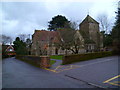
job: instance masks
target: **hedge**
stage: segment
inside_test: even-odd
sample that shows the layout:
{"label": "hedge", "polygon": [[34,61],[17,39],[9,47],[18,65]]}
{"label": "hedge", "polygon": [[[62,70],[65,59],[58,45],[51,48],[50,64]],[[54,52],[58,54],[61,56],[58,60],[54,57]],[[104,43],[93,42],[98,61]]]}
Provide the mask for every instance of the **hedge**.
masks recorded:
{"label": "hedge", "polygon": [[2,55],[2,60],[4,60],[6,58],[14,57],[16,55]]}
{"label": "hedge", "polygon": [[64,65],[67,64],[71,64],[71,63],[83,61],[92,59],[104,57],[108,56],[112,56],[112,52],[108,51],[106,52],[99,52],[91,53],[81,54],[71,55],[67,55],[63,56],[62,64]]}

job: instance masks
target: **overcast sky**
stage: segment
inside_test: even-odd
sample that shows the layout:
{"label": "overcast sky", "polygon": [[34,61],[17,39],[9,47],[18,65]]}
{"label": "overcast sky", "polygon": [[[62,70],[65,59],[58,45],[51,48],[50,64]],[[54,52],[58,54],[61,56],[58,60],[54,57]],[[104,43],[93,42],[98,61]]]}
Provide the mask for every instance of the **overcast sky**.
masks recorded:
{"label": "overcast sky", "polygon": [[19,34],[33,34],[35,29],[41,30],[42,29],[47,29],[48,27],[48,23],[52,18],[53,17],[57,15],[61,15],[65,16],[68,20],[76,21],[77,22],[81,22],[86,16],[89,13],[90,16],[97,20],[98,15],[103,14],[109,15],[108,16],[109,20],[110,18],[111,23],[114,23],[116,14],[115,13],[116,9],[117,11],[117,4],[119,0],[99,0],[101,1],[90,0],[89,2],[86,0],[79,0],[75,1],[71,0],[65,0],[61,1],[55,0],[46,0],[39,2],[30,2],[26,1],[28,2],[2,2],[0,4],[0,15],[1,19],[0,26],[3,34],[10,36],[13,38],[14,38]]}

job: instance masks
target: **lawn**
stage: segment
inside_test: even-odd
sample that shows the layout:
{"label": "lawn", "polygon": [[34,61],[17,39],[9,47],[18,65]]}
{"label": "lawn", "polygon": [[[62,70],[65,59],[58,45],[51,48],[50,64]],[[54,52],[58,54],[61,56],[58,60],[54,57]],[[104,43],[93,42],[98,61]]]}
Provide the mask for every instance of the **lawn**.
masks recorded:
{"label": "lawn", "polygon": [[50,59],[53,59],[62,60],[63,55],[54,55],[50,56]]}
{"label": "lawn", "polygon": [[50,65],[52,65],[57,61],[54,60],[50,60]]}

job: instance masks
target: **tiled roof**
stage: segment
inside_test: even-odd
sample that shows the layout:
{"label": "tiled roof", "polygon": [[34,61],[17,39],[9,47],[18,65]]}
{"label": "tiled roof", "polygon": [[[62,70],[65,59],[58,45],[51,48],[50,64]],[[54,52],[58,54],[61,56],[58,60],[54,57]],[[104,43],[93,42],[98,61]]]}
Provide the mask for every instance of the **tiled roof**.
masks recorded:
{"label": "tiled roof", "polygon": [[75,30],[62,29],[55,31],[38,30],[35,30],[35,32],[33,36],[35,37],[33,38],[39,41],[50,41],[50,40],[55,43],[58,42],[56,43],[60,43],[61,39],[65,42],[72,42],[74,38]]}
{"label": "tiled roof", "polygon": [[36,40],[43,41],[48,41],[57,42],[59,41],[54,38],[57,37],[58,37],[58,33],[56,31],[52,31],[42,30],[35,30],[35,32],[33,36],[34,36]]}
{"label": "tiled roof", "polygon": [[61,29],[56,31],[59,32],[60,36],[63,40],[63,41],[67,43],[68,41],[68,43],[74,41],[74,36],[76,31],[74,30],[65,29]]}

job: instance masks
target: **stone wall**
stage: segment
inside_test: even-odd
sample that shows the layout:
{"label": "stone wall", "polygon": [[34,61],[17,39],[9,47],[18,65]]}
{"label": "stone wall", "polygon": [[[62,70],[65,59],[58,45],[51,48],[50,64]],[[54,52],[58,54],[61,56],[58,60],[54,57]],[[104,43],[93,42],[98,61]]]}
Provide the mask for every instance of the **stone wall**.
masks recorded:
{"label": "stone wall", "polygon": [[95,23],[89,23],[89,33],[90,39],[92,39],[96,44],[96,49],[100,48],[100,35],[99,28],[99,24]]}
{"label": "stone wall", "polygon": [[[83,21],[80,25],[80,30],[84,32],[85,34],[89,39],[94,41],[96,45],[95,46],[95,50],[100,50],[98,49],[102,48],[103,44],[102,46],[103,39],[102,41],[102,37],[99,30],[99,23],[98,23],[93,19],[91,17],[87,16],[85,20],[83,20]],[[83,37],[84,37],[84,36],[83,35]]]}
{"label": "stone wall", "polygon": [[89,35],[89,24],[86,22],[82,22],[84,23],[81,23],[79,27],[80,29],[81,30],[85,32],[85,33]]}

